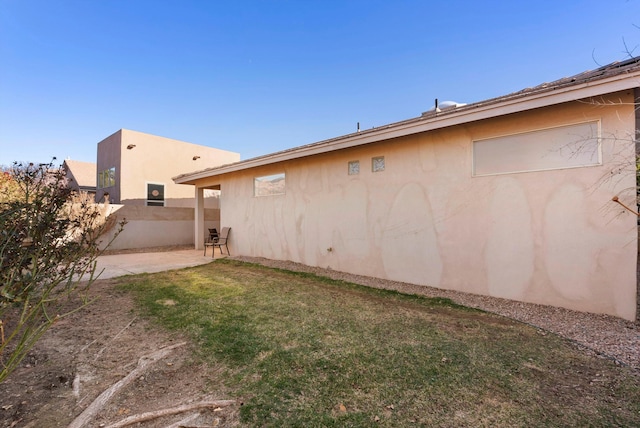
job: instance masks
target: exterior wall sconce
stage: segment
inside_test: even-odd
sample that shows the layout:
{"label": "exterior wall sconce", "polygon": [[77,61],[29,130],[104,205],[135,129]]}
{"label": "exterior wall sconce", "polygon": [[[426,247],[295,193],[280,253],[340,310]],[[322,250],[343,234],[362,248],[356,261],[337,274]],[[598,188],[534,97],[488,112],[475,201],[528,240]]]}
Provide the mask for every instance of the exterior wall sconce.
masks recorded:
{"label": "exterior wall sconce", "polygon": [[128,150],[130,150],[136,147],[137,146],[133,144],[129,144],[127,147]]}
{"label": "exterior wall sconce", "polygon": [[192,159],[194,160],[194,161],[200,158],[200,156],[196,156],[198,155],[194,156],[193,157]]}

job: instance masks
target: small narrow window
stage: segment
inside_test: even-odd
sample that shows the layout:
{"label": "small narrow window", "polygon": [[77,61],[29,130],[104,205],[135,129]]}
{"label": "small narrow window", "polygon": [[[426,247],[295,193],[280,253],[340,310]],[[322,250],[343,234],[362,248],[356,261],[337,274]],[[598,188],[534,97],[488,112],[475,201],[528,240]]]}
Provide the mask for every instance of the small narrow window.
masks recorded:
{"label": "small narrow window", "polygon": [[280,195],[285,194],[285,173],[276,174],[267,176],[257,177],[254,178],[254,196],[258,197],[261,196],[269,196]]}
{"label": "small narrow window", "polygon": [[115,167],[112,167],[106,171],[107,174],[108,186],[115,186]]}
{"label": "small narrow window", "polygon": [[372,160],[372,172],[380,172],[385,170],[385,158],[382,156],[378,157],[373,157]]}
{"label": "small narrow window", "polygon": [[348,175],[358,175],[360,171],[360,165],[359,161],[355,160],[357,161],[349,161],[348,164]]}
{"label": "small narrow window", "polygon": [[115,167],[111,167],[111,168],[103,170],[98,172],[97,183],[97,188],[103,188],[115,186],[116,182],[115,173]]}
{"label": "small narrow window", "polygon": [[165,206],[165,201],[164,184],[147,183],[147,197],[146,206]]}

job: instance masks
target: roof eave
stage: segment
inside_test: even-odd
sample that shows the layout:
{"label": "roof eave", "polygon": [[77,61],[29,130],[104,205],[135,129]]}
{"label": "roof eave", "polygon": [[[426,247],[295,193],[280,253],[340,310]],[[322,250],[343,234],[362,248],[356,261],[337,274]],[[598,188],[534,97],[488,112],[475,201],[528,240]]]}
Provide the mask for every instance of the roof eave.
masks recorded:
{"label": "roof eave", "polygon": [[428,131],[435,130],[538,108],[602,95],[630,89],[640,86],[640,71],[562,87],[550,87],[533,93],[515,94],[491,100],[466,105],[456,109],[436,115],[422,116],[368,130],[331,139],[227,165],[180,175],[172,178],[176,184],[192,184],[201,179],[291,160],[335,151]]}

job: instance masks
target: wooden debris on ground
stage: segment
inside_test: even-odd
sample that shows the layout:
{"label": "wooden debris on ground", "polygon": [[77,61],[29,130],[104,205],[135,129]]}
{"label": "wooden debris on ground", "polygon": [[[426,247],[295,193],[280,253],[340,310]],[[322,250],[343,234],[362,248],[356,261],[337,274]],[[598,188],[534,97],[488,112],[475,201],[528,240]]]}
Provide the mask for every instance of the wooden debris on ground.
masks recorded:
{"label": "wooden debris on ground", "polygon": [[133,415],[126,418],[113,424],[108,425],[106,428],[120,428],[137,423],[147,421],[158,418],[206,408],[217,408],[229,406],[235,404],[235,400],[217,400],[213,401],[206,401],[183,405],[175,407]]}
{"label": "wooden debris on ground", "polygon": [[70,424],[68,428],[81,428],[89,425],[89,423],[113,396],[139,376],[146,368],[146,367],[170,354],[173,349],[186,345],[185,341],[180,343],[165,347],[146,355],[142,356],[139,360],[136,368],[123,378],[104,391]]}

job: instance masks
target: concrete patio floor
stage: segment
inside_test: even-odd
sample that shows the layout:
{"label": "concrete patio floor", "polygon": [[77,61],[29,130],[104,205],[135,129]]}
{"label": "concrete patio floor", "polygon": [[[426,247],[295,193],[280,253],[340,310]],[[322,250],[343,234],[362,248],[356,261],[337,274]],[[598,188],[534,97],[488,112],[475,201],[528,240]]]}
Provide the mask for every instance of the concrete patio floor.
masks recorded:
{"label": "concrete patio floor", "polygon": [[[207,256],[203,256],[203,250],[187,249],[162,252],[146,252],[109,255],[98,256],[96,274],[100,273],[98,279],[103,279],[132,274],[147,273],[151,273],[201,265],[212,261],[211,252],[207,250]],[[218,252],[216,252],[215,258],[226,257]]]}

